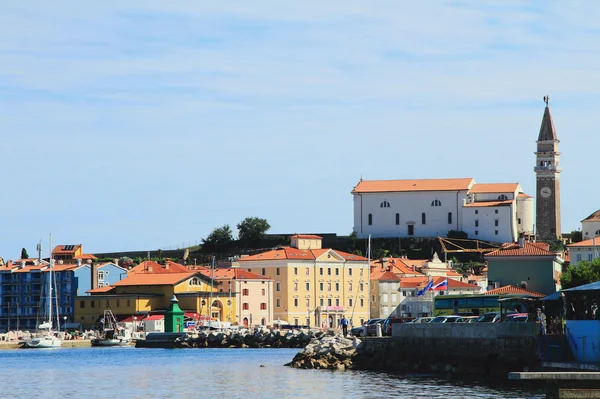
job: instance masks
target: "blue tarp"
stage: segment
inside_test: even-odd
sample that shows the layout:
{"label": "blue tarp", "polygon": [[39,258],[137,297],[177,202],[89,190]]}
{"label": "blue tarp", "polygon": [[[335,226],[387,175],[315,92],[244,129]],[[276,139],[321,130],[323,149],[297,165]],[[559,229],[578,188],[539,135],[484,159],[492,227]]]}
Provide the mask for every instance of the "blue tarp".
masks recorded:
{"label": "blue tarp", "polygon": [[580,286],[567,289],[563,290],[563,291],[567,292],[580,291],[600,291],[600,281],[592,283],[591,283]]}
{"label": "blue tarp", "polygon": [[543,298],[541,298],[541,301],[546,301],[559,300],[561,296],[560,291],[549,295]]}

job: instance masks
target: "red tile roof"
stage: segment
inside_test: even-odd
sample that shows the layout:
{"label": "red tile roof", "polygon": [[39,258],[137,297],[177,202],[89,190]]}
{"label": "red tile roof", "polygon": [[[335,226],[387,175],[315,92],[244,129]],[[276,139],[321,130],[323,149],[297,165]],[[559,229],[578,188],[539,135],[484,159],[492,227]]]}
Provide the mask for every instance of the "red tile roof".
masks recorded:
{"label": "red tile roof", "polygon": [[515,285],[509,285],[490,290],[484,293],[486,295],[509,294],[527,295],[540,298],[545,296],[545,295],[534,291],[519,287]]}
{"label": "red tile roof", "polygon": [[277,249],[268,251],[262,253],[241,258],[237,261],[242,262],[254,261],[277,260],[285,259],[290,260],[313,260],[320,256],[326,252],[331,251],[345,259],[347,261],[367,261],[368,259],[361,256],[331,249],[307,250],[302,250],[290,247],[282,247]]}
{"label": "red tile roof", "polygon": [[[381,259],[375,260],[371,262],[371,280],[374,272],[390,269],[391,272],[396,274],[405,275],[421,276],[423,274],[417,271],[416,270],[416,265],[413,271],[413,267],[408,265],[407,262],[411,262],[407,259],[399,258],[389,258],[385,263]],[[422,261],[416,260],[417,264]],[[418,266],[421,267],[422,263]]]}
{"label": "red tile roof", "polygon": [[421,286],[424,286],[428,281],[428,277],[424,276],[420,277],[404,277],[400,278],[400,285],[399,283],[400,288],[404,288],[408,289],[417,288]]}
{"label": "red tile roof", "polygon": [[158,315],[150,315],[143,319],[142,321],[155,321],[162,320],[164,319],[164,315],[160,315],[156,314]]}
{"label": "red tile roof", "polygon": [[514,201],[514,200],[500,200],[498,201],[481,201],[470,203],[463,205],[466,207],[486,207],[503,206],[507,206],[511,205]]}
{"label": "red tile roof", "polygon": [[485,255],[487,257],[519,256],[558,256],[557,253],[549,251],[549,245],[545,243],[538,243],[526,242],[522,248],[516,243],[503,244],[502,247]]}
{"label": "red tile roof", "polygon": [[400,279],[397,275],[390,271],[384,270],[377,270],[373,272],[371,272],[370,278],[371,280],[384,281],[400,281]]}
{"label": "red tile roof", "polygon": [[600,221],[600,210],[594,212],[586,218],[581,221],[583,222],[595,222]]}
{"label": "red tile roof", "polygon": [[471,187],[470,193],[480,194],[489,193],[515,193],[519,185],[518,183],[485,183],[483,184],[475,184]]}
{"label": "red tile roof", "polygon": [[569,244],[568,247],[592,247],[595,245],[599,247],[600,247],[600,236],[597,237],[585,240],[575,243]]}
{"label": "red tile roof", "polygon": [[518,198],[533,198],[532,196],[525,193],[519,193],[517,197]]}
{"label": "red tile roof", "polygon": [[297,234],[290,237],[292,238],[309,239],[322,239],[322,237],[317,235],[303,234]]}
{"label": "red tile roof", "polygon": [[209,268],[200,271],[200,273],[207,277],[213,276],[215,280],[229,280],[233,279],[240,280],[272,280],[270,277],[261,275],[256,273],[249,272],[241,269],[237,267],[231,267],[225,268],[221,267],[219,268],[215,268],[213,273]]}
{"label": "red tile roof", "polygon": [[138,274],[150,274],[181,273],[187,273],[191,271],[185,266],[174,262],[166,261],[164,266],[156,262],[147,260],[143,262],[129,270],[129,273]]}
{"label": "red tile roof", "polygon": [[473,178],[452,178],[450,179],[424,179],[402,180],[361,180],[351,192],[356,193],[393,192],[409,192],[432,191],[445,191],[468,190],[474,182]]}
{"label": "red tile roof", "polygon": [[196,275],[201,275],[197,272],[188,272],[186,273],[130,273],[127,277],[122,280],[118,281],[113,284],[113,287],[120,286],[154,285],[176,285]]}
{"label": "red tile roof", "polygon": [[95,255],[91,254],[81,254],[83,255],[75,256],[74,259],[80,259],[84,260],[89,259],[95,260],[93,259],[98,259]]}
{"label": "red tile roof", "polygon": [[76,245],[69,245],[70,248],[72,246],[72,249],[66,249],[64,248],[68,246],[66,245],[60,245],[56,246],[52,252],[52,254],[56,255],[57,254],[73,254],[78,250],[81,248],[82,244],[78,244]]}
{"label": "red tile roof", "polygon": [[481,288],[479,286],[462,282],[458,280],[451,279],[446,277],[439,276],[434,278],[433,283],[434,286],[442,282],[446,279],[448,280],[448,287],[451,288],[458,288],[467,289],[480,290]]}
{"label": "red tile roof", "polygon": [[450,269],[449,269],[446,274],[446,276],[453,277],[461,277],[463,276],[454,270]]}
{"label": "red tile roof", "polygon": [[86,291],[88,293],[94,293],[92,294],[99,293],[106,293],[110,291],[115,287],[111,286],[102,286],[104,287],[100,287]]}

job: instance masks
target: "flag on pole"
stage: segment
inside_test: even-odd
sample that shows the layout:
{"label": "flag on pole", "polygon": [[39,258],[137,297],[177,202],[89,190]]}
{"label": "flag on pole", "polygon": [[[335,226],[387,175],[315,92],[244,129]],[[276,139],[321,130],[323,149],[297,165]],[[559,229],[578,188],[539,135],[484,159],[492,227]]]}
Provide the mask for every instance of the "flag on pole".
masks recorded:
{"label": "flag on pole", "polygon": [[422,289],[417,291],[416,296],[422,296],[428,291],[432,289],[433,285],[433,280],[430,280],[426,286]]}
{"label": "flag on pole", "polygon": [[438,290],[438,291],[447,290],[448,288],[448,278],[445,279],[431,288],[431,290],[435,291]]}

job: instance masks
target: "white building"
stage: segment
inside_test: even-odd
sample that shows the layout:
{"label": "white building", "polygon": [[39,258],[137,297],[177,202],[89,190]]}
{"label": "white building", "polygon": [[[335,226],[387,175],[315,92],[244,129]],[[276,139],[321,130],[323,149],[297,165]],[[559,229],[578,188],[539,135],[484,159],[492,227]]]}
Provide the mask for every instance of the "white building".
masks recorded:
{"label": "white building", "polygon": [[458,230],[466,232],[470,238],[496,242],[515,242],[521,234],[533,235],[533,197],[524,194],[518,183],[476,184],[473,178],[452,179],[390,180],[361,180],[352,191],[354,202],[354,231],[362,238],[370,234],[374,237],[429,237],[446,236],[449,230]]}
{"label": "white building", "polygon": [[575,243],[571,244],[567,246],[569,251],[570,261],[571,265],[576,265],[582,261],[591,261],[596,258],[600,257],[600,235],[599,237],[595,237]]}
{"label": "white building", "polygon": [[582,220],[582,236],[583,240],[587,240],[600,235],[600,209],[590,215],[586,219]]}

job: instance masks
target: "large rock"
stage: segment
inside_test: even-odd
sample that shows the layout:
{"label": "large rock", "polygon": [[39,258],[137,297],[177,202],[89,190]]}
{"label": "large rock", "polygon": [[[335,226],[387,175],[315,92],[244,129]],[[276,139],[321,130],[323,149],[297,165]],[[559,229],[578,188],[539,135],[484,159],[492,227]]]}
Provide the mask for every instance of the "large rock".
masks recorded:
{"label": "large rock", "polygon": [[345,370],[352,367],[353,359],[356,355],[356,347],[361,343],[357,338],[351,339],[347,339],[340,335],[321,334],[320,338],[313,338],[303,351],[299,352],[290,363],[285,365],[295,368],[312,369]]}

